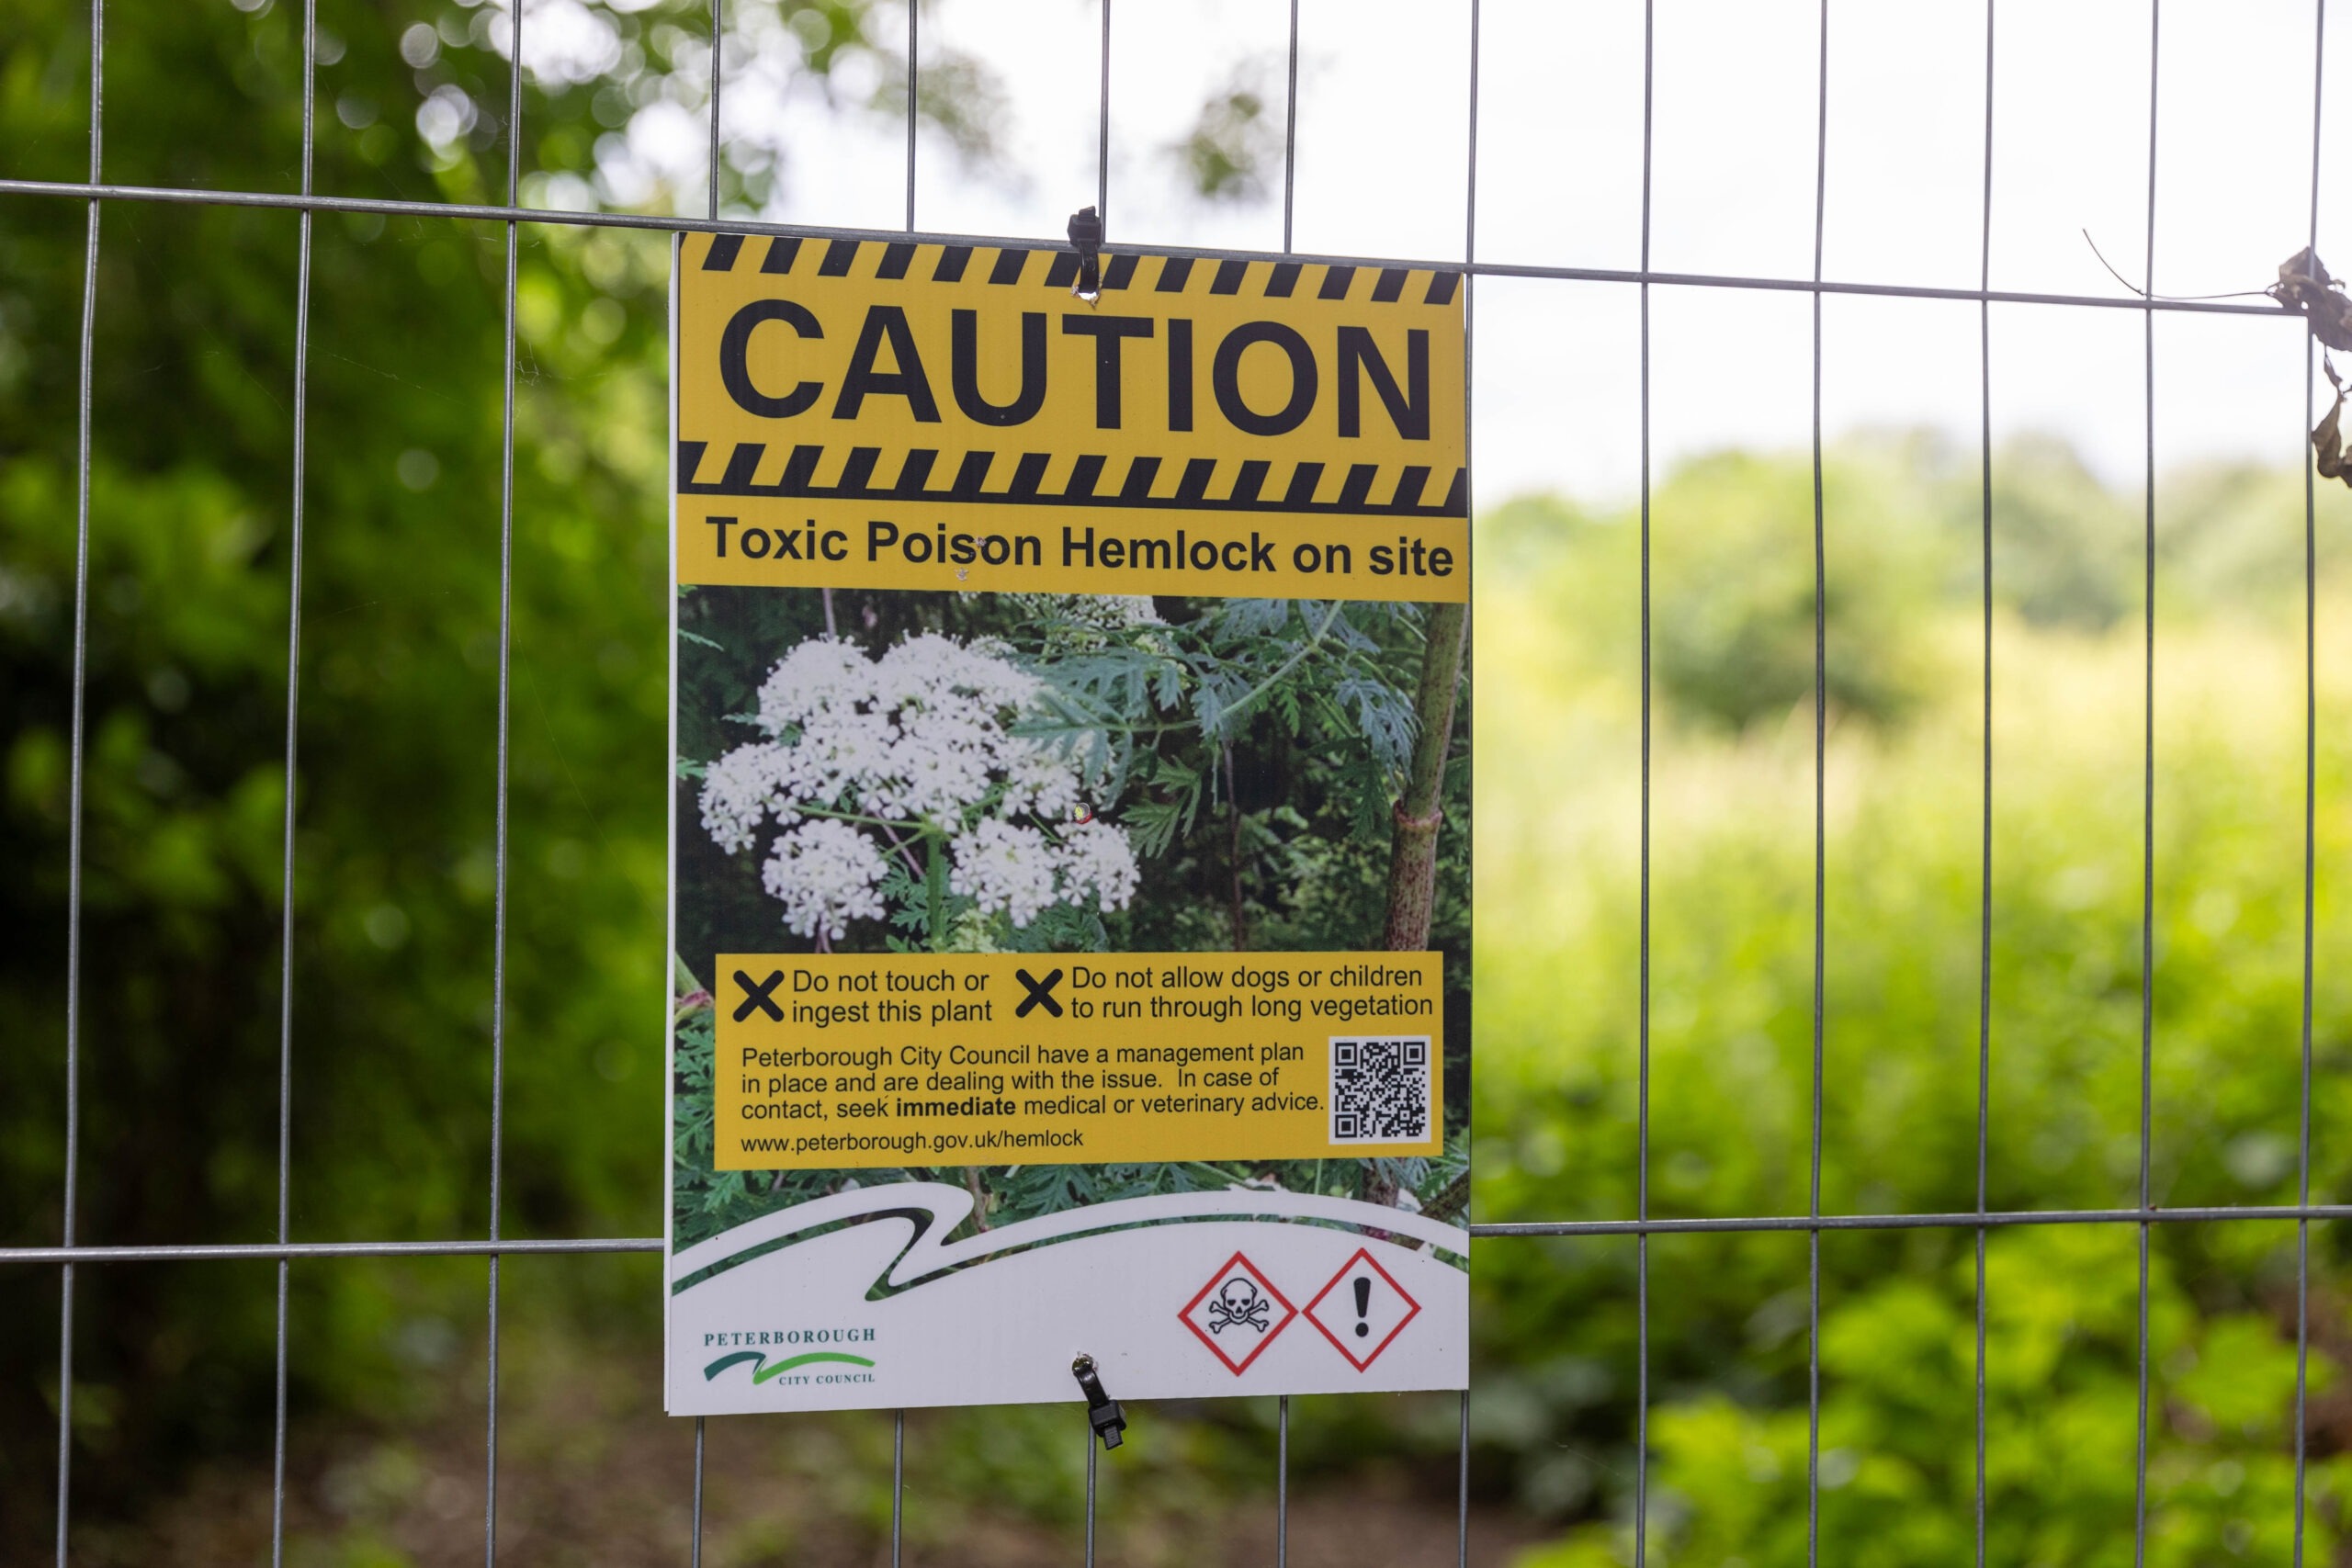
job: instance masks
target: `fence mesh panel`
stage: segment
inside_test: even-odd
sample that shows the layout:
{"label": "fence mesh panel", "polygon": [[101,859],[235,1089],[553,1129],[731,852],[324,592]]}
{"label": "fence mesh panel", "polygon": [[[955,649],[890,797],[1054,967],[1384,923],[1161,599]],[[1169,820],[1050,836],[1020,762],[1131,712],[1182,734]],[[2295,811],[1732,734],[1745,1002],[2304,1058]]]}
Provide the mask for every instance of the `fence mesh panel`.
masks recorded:
{"label": "fence mesh panel", "polygon": [[[277,1264],[273,1562],[283,1561],[287,1450],[288,1280],[296,1262],[349,1258],[482,1257],[488,1260],[485,1562],[498,1549],[499,1260],[509,1254],[661,1253],[661,1236],[505,1240],[500,1234],[508,928],[508,739],[514,564],[517,227],[525,223],[1036,246],[1036,239],[929,231],[917,228],[918,6],[909,6],[904,231],[890,232],[727,219],[719,215],[722,152],[718,70],[712,69],[707,212],[699,219],[521,206],[522,70],[510,72],[503,204],[447,203],[321,196],[312,187],[316,0],[304,0],[302,160],[296,193],[114,185],[104,178],[105,0],[92,0],[87,179],[82,183],[0,177],[0,194],[87,204],[80,339],[62,1244],[0,1248],[0,1264],[58,1269],[62,1331],[59,1333],[56,1562],[67,1563],[72,1505],[75,1294],[78,1269],[130,1263],[199,1263],[254,1258]],[[1539,1236],[1631,1236],[1635,1249],[1638,1380],[1632,1553],[1646,1562],[1650,1521],[1650,1238],[1660,1234],[1798,1232],[1807,1238],[1808,1561],[1818,1557],[1821,1487],[1821,1247],[1823,1233],[1920,1230],[1973,1233],[1975,1561],[1984,1562],[1986,1236],[2022,1225],[2137,1229],[2139,1355],[2134,1562],[2145,1561],[2148,1542],[2149,1302],[2151,1227],[2292,1221],[2296,1228],[2295,1562],[2303,1560],[2311,1224],[2352,1217],[2352,1206],[2311,1200],[2313,834],[2316,776],[2316,553],[2312,475],[2304,479],[2302,998],[2296,1203],[2158,1208],[2152,1191],[2155,867],[2155,625],[2145,619],[2141,842],[2138,1202],[2131,1207],[1996,1211],[1987,1207],[1987,1136],[1993,1058],[1993,307],[2018,303],[2142,315],[2146,493],[2142,550],[2147,604],[2156,590],[2154,321],[2163,312],[2277,317],[2274,306],[2205,300],[1999,290],[1991,288],[1996,0],[1987,0],[1982,218],[1976,288],[1927,287],[1824,276],[1832,8],[1819,2],[1812,265],[1810,277],[1658,272],[1651,268],[1655,0],[1644,0],[1641,264],[1633,269],[1504,264],[1478,258],[1477,200],[1480,0],[1469,0],[1468,169],[1462,260],[1303,254],[1293,250],[1300,0],[1289,0],[1281,255],[1359,266],[1456,267],[1470,277],[1470,353],[1476,360],[1476,281],[1484,277],[1548,278],[1623,286],[1638,295],[1641,559],[1640,1066],[1634,1212],[1629,1217],[1472,1224],[1472,1235],[1490,1245]],[[299,214],[275,1240],[274,1243],[116,1246],[82,1243],[78,1235],[85,705],[88,666],[93,344],[102,212],[107,205],[153,202],[289,209]],[[504,226],[504,378],[497,645],[496,907],[492,953],[488,1235],[479,1240],[299,1243],[291,1240],[288,1207],[295,1062],[292,986],[311,223],[321,212],[488,220]],[[1811,1114],[1807,1203],[1804,1213],[1655,1218],[1650,1211],[1651,834],[1651,293],[1655,287],[1785,292],[1810,296],[1812,309],[1812,532],[1814,570]],[[1823,525],[1821,304],[1826,296],[1877,296],[1977,304],[1982,466],[1981,548],[1984,567],[1975,1207],[1948,1213],[1825,1213],[1822,1200],[1824,976],[1826,962],[1827,568]],[[2154,265],[2161,0],[2149,12],[2148,220],[2140,277],[2152,289]],[[1101,77],[1096,118],[1096,206],[1110,218],[1112,0],[1100,0]],[[2325,0],[2314,0],[2310,244],[2317,245]],[[1279,1402],[1275,1478],[1277,1562],[1287,1561],[1290,1400]],[[1471,1392],[1461,1396],[1457,1560],[1469,1559]],[[1087,1444],[1085,1561],[1095,1560],[1096,1452],[1081,1412],[1072,1412],[1069,1440]],[[893,1442],[890,1561],[900,1561],[905,1469],[903,1412]],[[703,1423],[695,1421],[691,1561],[699,1563],[703,1531]],[[522,61],[526,7],[508,7],[509,61]],[[1154,251],[1214,259],[1269,253],[1148,244]],[[2303,429],[2312,419],[2312,352],[2307,337]],[[713,39],[724,39],[722,0],[710,0]]]}

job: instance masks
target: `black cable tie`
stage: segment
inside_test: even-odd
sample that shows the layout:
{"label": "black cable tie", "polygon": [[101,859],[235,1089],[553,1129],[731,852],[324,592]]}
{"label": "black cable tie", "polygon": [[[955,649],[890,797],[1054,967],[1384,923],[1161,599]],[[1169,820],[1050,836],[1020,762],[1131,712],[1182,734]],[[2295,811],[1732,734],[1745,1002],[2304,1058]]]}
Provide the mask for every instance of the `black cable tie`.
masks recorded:
{"label": "black cable tie", "polygon": [[[1107,1394],[1100,1380],[1093,1358],[1081,1352],[1074,1359],[1071,1370],[1089,1403],[1088,1417],[1091,1427],[1106,1450],[1120,1447],[1126,1422],[1120,1404]],[[1088,209],[1085,215],[1091,218],[1092,209]],[[1072,223],[1074,231],[1078,220],[1074,218]]]}
{"label": "black cable tie", "polygon": [[1105,238],[1105,226],[1096,209],[1089,205],[1069,217],[1067,228],[1069,242],[1080,261],[1079,276],[1071,291],[1074,295],[1092,304],[1101,293],[1100,251]]}

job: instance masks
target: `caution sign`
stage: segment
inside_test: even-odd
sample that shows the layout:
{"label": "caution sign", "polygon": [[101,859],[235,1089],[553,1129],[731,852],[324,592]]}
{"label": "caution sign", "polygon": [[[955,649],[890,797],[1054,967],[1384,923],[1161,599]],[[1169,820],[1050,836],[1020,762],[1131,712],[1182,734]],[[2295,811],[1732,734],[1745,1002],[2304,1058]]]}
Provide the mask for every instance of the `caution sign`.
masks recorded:
{"label": "caution sign", "polygon": [[1453,271],[1136,254],[1030,248],[695,233],[674,244],[665,1401],[680,1416],[1063,1400],[1099,1414],[1159,1398],[1461,1388],[1467,1380],[1471,919],[1468,510],[1462,333],[1467,282]]}
{"label": "caution sign", "polygon": [[1093,301],[1073,295],[1079,259],[1070,252],[721,234],[682,242],[675,329],[677,576],[684,583],[1465,602],[1468,578],[1462,292],[1456,272],[1110,254]]}

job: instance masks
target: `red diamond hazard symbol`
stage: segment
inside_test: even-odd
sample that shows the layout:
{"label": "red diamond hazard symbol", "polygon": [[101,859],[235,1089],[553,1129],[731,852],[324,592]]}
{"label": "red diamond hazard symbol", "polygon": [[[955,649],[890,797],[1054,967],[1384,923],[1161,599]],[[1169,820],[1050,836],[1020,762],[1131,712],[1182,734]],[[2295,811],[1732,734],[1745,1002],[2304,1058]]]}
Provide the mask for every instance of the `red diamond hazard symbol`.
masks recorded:
{"label": "red diamond hazard symbol", "polygon": [[1421,1309],[1419,1303],[1374,1259],[1368,1249],[1359,1248],[1310,1302],[1304,1314],[1360,1372],[1368,1368]]}
{"label": "red diamond hazard symbol", "polygon": [[1237,1251],[1209,1280],[1180,1313],[1180,1318],[1234,1374],[1239,1376],[1297,1314],[1296,1309],[1241,1252]]}

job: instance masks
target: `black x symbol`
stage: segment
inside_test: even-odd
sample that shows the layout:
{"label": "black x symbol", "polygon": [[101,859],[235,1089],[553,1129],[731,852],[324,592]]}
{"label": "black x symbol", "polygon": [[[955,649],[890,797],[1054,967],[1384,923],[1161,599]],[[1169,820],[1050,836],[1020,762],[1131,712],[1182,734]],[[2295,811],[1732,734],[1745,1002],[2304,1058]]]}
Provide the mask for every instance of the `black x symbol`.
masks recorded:
{"label": "black x symbol", "polygon": [[775,971],[763,982],[754,983],[745,971],[738,969],[733,977],[745,992],[744,1000],[734,1010],[733,1020],[738,1022],[745,1021],[755,1010],[764,1011],[773,1021],[783,1021],[786,1014],[771,998],[771,994],[784,977],[781,970]]}
{"label": "black x symbol", "polygon": [[1024,968],[1016,968],[1016,976],[1027,990],[1027,997],[1015,1008],[1015,1018],[1023,1017],[1041,1005],[1054,1017],[1063,1016],[1063,1007],[1048,994],[1062,978],[1064,971],[1057,967],[1048,973],[1042,981],[1035,978]]}

